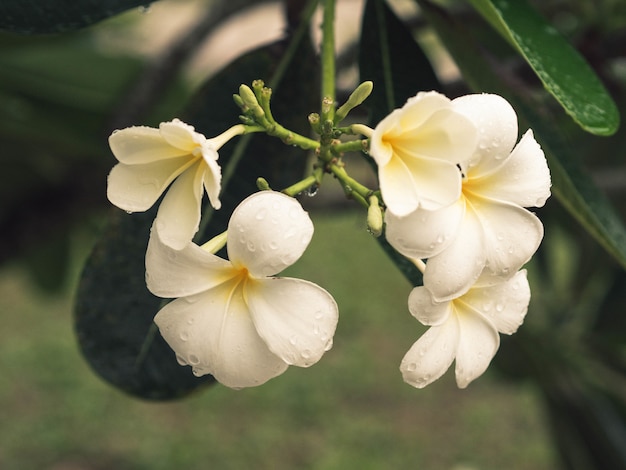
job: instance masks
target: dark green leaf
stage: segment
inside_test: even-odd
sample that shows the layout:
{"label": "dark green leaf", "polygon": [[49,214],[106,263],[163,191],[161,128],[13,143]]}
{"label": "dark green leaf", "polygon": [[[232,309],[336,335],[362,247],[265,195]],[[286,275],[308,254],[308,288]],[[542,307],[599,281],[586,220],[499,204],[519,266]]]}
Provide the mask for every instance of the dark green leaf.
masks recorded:
{"label": "dark green leaf", "polygon": [[[173,352],[162,339],[152,321],[162,302],[149,293],[145,285],[144,258],[151,224],[155,213],[154,209],[148,213],[127,215],[118,210],[107,231],[87,262],[78,292],[75,312],[77,333],[82,350],[95,371],[114,385],[131,394],[148,399],[171,399],[181,397],[210,382],[210,378],[194,378],[190,368],[178,365]],[[264,176],[279,188],[301,179],[306,161],[306,153],[256,135],[254,139],[242,138],[236,144],[230,143],[220,150],[220,161],[225,169],[221,210],[205,215],[209,222],[199,237],[206,239],[224,230],[233,208],[244,198],[256,190],[255,183],[257,176]],[[212,137],[238,122],[238,109],[232,101],[232,94],[238,90],[239,85],[264,76],[271,79],[278,64],[284,56],[287,43],[277,43],[253,52],[239,59],[207,84],[193,100],[196,106],[185,114],[185,120],[207,135]],[[309,126],[306,117],[311,110],[311,90],[318,75],[311,65],[315,59],[309,43],[303,43],[299,49],[290,53],[290,66],[285,69],[284,85],[276,87],[274,115],[283,124],[296,130]]]}
{"label": "dark green leaf", "polygon": [[148,0],[0,0],[0,30],[17,33],[28,34],[55,33],[79,29],[132,8],[141,6],[148,7],[152,2]]}
{"label": "dark green leaf", "polygon": [[611,255],[626,268],[626,229],[610,202],[595,184],[574,153],[560,136],[560,131],[547,116],[540,111],[540,105],[530,101],[530,93],[511,84],[516,82],[508,78],[503,70],[496,70],[492,62],[486,58],[480,46],[474,42],[471,32],[455,21],[442,10],[429,2],[419,0],[422,10],[455,60],[468,84],[477,91],[497,93],[506,98],[533,129],[547,157],[552,177],[552,191],[562,204]]}
{"label": "dark green leaf", "polygon": [[153,323],[154,316],[162,304],[162,300],[152,295],[146,288],[144,259],[149,233],[156,211],[130,215],[115,209],[109,226],[91,254],[85,266],[77,294],[75,309],[75,327],[79,344],[85,357],[96,373],[109,382],[127,393],[141,398],[157,400],[173,399],[186,395],[200,386],[212,383],[212,377],[195,378],[189,369],[179,366],[170,348],[160,335]]}
{"label": "dark green leaf", "polygon": [[517,48],[541,80],[546,88],[581,127],[589,132],[600,135],[609,135],[614,133],[619,125],[620,116],[616,105],[593,70],[579,53],[548,23],[525,0],[470,0],[479,12]]}
{"label": "dark green leaf", "polygon": [[370,123],[375,124],[394,109],[400,107],[411,97],[424,90],[441,90],[441,86],[426,55],[414,38],[411,32],[386,4],[383,0],[367,0],[362,21],[359,55],[360,81],[372,80],[374,84],[374,89],[364,105],[371,110]]}

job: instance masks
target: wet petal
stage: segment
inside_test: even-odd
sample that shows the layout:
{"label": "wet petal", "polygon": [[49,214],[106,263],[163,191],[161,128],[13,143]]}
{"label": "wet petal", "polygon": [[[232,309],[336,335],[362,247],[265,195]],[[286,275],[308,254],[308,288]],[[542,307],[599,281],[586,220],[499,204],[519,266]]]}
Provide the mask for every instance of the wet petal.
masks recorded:
{"label": "wet petal", "polygon": [[415,342],[402,360],[400,367],[404,381],[417,388],[423,388],[441,377],[450,366],[455,357],[459,340],[459,324],[456,315],[451,315],[442,325],[430,327],[426,333]]}
{"label": "wet petal", "polygon": [[263,277],[277,274],[300,258],[312,238],[314,228],[311,219],[296,199],[275,191],[261,191],[250,196],[240,203],[231,216],[228,227],[228,241],[227,246],[229,258],[235,266],[247,268],[253,277]]}
{"label": "wet petal", "polygon": [[385,235],[390,244],[399,252],[405,256],[415,259],[424,259],[440,253],[456,236],[465,211],[465,204],[463,199],[459,199],[456,203],[444,208],[434,211],[419,209],[403,217],[396,216],[391,211],[387,211],[385,216],[386,228]]}
{"label": "wet petal", "polygon": [[484,373],[499,347],[499,336],[494,326],[484,317],[465,305],[455,301],[460,330],[456,360],[455,374],[458,387],[465,388],[472,381]]}
{"label": "wet petal", "polygon": [[213,151],[215,158],[211,158],[210,152],[203,151],[203,156],[206,167],[203,179],[205,191],[207,192],[211,206],[217,210],[221,208],[221,203],[219,197],[221,189],[221,168],[217,162],[217,152]]}
{"label": "wet petal", "polygon": [[410,294],[408,300],[408,304],[409,310],[414,317],[424,325],[433,326],[437,326],[446,321],[452,313],[452,306],[450,302],[435,302],[429,290],[423,286],[418,286],[413,289]]}
{"label": "wet petal", "polygon": [[132,212],[141,212],[150,208],[174,179],[185,169],[189,162],[189,157],[179,157],[145,164],[131,165],[120,163],[115,165],[108,176],[107,191],[107,196],[110,202],[121,209]]}
{"label": "wet petal", "polygon": [[259,385],[287,370],[287,364],[271,352],[256,331],[242,296],[241,289],[232,282],[224,284],[204,293],[191,297],[180,298],[168,304],[156,314],[155,321],[163,337],[174,351],[180,363],[192,366],[194,374],[199,376],[211,373],[221,384],[234,388],[239,388]]}
{"label": "wet petal", "polygon": [[318,285],[304,280],[288,278],[268,278],[259,280],[251,279],[247,282],[245,294],[256,329],[271,351],[288,364],[304,367],[308,367],[317,362],[326,351],[330,349],[338,320],[338,307],[332,296]]}
{"label": "wet petal", "polygon": [[472,94],[457,98],[452,101],[452,105],[456,112],[461,113],[472,121],[478,130],[478,139],[475,153],[469,160],[462,164],[464,171],[473,178],[492,172],[496,168],[502,165],[504,161],[508,157],[517,139],[518,130],[516,113],[509,103],[499,95],[491,94]]}
{"label": "wet petal", "polygon": [[167,298],[183,297],[202,292],[221,284],[234,277],[238,273],[228,261],[206,251],[191,242],[180,250],[176,250],[165,244],[159,239],[157,231],[153,229],[150,238],[146,254],[146,283],[149,290],[157,296]]}
{"label": "wet petal", "polygon": [[509,277],[521,268],[524,264],[528,262],[539,246],[543,237],[543,226],[540,220],[532,213],[516,205],[507,203],[479,198],[473,198],[472,203],[480,217],[484,230],[484,242],[487,268],[492,275]]}
{"label": "wet petal", "polygon": [[173,147],[181,149],[189,153],[193,152],[195,148],[200,146],[206,139],[202,134],[195,132],[194,127],[183,122],[175,118],[173,121],[161,123],[159,127],[160,134],[162,135],[166,142]]}
{"label": "wet petal", "polygon": [[203,170],[202,161],[200,160],[180,175],[170,188],[160,204],[155,223],[161,241],[175,249],[181,249],[189,243],[198,229],[201,213],[201,204],[203,192]]}
{"label": "wet petal", "polygon": [[473,184],[482,197],[506,201],[525,207],[542,207],[550,194],[551,179],[545,156],[541,148],[535,139],[530,129],[524,135],[502,167],[497,171],[477,180]]}
{"label": "wet petal", "polygon": [[515,333],[523,321],[527,312],[531,294],[527,277],[526,269],[516,273],[511,279],[484,288],[476,287],[472,288],[467,294],[463,296],[462,301],[467,304],[490,320],[500,333],[511,334]]}
{"label": "wet petal", "polygon": [[481,222],[473,208],[468,205],[456,236],[442,252],[428,259],[424,276],[424,285],[430,290],[434,299],[440,302],[458,297],[467,291],[479,277],[486,263],[487,246],[484,240],[484,232]]}
{"label": "wet petal", "polygon": [[158,129],[142,126],[137,126],[115,131],[109,136],[109,145],[115,157],[122,163],[134,165],[139,164],[144,164],[182,156],[188,155],[188,152],[179,148],[173,147],[163,138]]}

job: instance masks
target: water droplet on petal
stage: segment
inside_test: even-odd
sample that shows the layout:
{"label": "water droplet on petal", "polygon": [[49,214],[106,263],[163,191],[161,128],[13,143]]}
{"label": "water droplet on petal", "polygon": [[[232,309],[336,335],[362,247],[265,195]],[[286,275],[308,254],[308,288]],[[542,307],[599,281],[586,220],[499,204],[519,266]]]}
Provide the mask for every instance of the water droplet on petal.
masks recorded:
{"label": "water droplet on petal", "polygon": [[199,357],[194,354],[190,354],[188,358],[189,360],[189,364],[193,366],[196,365],[197,365],[201,362],[200,361]]}
{"label": "water droplet on petal", "polygon": [[187,331],[182,331],[179,336],[182,341],[188,341],[189,337],[189,335]]}

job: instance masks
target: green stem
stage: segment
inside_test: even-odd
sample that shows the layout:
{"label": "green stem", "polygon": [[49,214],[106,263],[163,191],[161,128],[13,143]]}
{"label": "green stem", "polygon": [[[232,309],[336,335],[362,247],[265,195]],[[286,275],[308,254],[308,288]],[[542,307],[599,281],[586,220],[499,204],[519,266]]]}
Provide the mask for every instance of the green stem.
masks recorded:
{"label": "green stem", "polygon": [[210,253],[214,254],[226,245],[227,239],[227,231],[225,231],[220,234],[214,237],[210,240],[202,245],[201,246],[202,249]]}
{"label": "green stem", "polygon": [[319,178],[314,174],[282,190],[281,192],[290,196],[293,197],[307,190],[312,187],[320,184]]}
{"label": "green stem", "polygon": [[370,206],[367,198],[375,192],[363,185],[349,176],[344,167],[336,163],[331,163],[328,167],[329,171],[340,181],[346,193],[351,195],[360,202],[366,207]]}
{"label": "green stem", "polygon": [[343,142],[332,146],[332,151],[336,154],[340,154],[346,152],[352,152],[367,151],[369,146],[369,140],[352,140],[354,141]]}
{"label": "green stem", "polygon": [[318,141],[308,138],[290,130],[277,123],[274,123],[265,130],[268,135],[280,138],[285,144],[297,146],[305,150],[310,150],[318,148],[321,144]]}
{"label": "green stem", "polygon": [[334,25],[335,11],[335,0],[324,0],[324,7],[322,34],[321,56],[322,64],[322,81],[321,86],[322,110],[321,114],[322,122],[327,121],[333,121],[335,112],[335,47]]}

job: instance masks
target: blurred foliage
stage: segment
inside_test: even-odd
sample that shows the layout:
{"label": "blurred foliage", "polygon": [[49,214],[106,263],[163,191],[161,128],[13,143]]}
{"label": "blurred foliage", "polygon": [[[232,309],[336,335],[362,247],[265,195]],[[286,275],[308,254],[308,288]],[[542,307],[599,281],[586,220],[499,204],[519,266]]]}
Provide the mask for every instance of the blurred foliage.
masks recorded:
{"label": "blurred foliage", "polygon": [[[626,109],[626,8],[620,0],[594,2],[555,0],[538,2],[489,0],[435,2],[416,0],[417,14],[400,15],[402,2],[366,1],[360,35],[340,56],[341,73],[356,69],[363,80],[373,79],[376,91],[365,104],[372,125],[421,89],[437,89],[452,97],[471,92],[496,92],[512,102],[520,117],[521,129],[532,127],[550,162],[555,197],[539,212],[546,229],[546,240],[530,267],[534,298],[526,324],[514,338],[504,338],[495,362],[505,379],[532,383],[541,391],[564,469],[626,468],[626,325],[623,318],[626,307],[626,231],[624,227],[626,184],[626,130],[618,127],[619,110]],[[107,50],[96,39],[101,24],[65,34],[39,35],[83,27],[141,3],[108,0],[99,2],[26,2],[0,0],[0,107],[0,154],[5,165],[0,177],[0,263],[19,260],[28,266],[41,287],[53,290],[62,286],[77,235],[99,225],[107,212],[106,175],[114,162],[105,140],[113,128],[183,117],[210,136],[237,122],[237,111],[230,98],[239,85],[261,77],[273,87],[276,119],[305,134],[307,113],[318,111],[319,68],[308,31],[312,4],[301,0],[283,1],[287,26],[283,40],[257,48],[210,75],[197,89],[184,80],[185,67],[214,29],[233,14],[259,2],[238,0],[206,2],[207,13],[155,58]],[[79,339],[95,370],[125,391],[144,397],[171,398],[186,394],[198,384],[166,374],[159,381],[191,384],[169,390],[117,368],[115,359],[135,361],[157,305],[144,288],[140,262],[126,263],[124,239],[146,244],[147,223],[127,223],[120,233],[117,228],[126,216],[118,212],[90,258],[79,291],[76,314]],[[281,188],[306,169],[290,157],[292,150],[262,135],[225,146],[221,156],[227,178],[224,216],[243,196],[253,191],[256,176],[265,176],[273,187]],[[134,349],[127,355],[110,334],[115,328],[130,330]],[[443,73],[440,58],[449,55],[460,73]],[[225,222],[216,215],[201,236],[217,233]],[[116,286],[129,276],[133,278],[123,296],[115,297]],[[145,364],[162,364],[161,356],[148,354]],[[98,367],[105,354],[112,358],[112,366]],[[350,92],[354,82],[339,90],[340,98]],[[128,320],[141,318],[141,325],[129,327]],[[415,283],[414,274],[403,268],[405,275]],[[119,280],[106,276],[113,267]]]}

